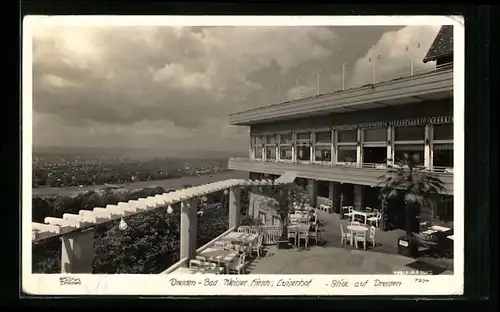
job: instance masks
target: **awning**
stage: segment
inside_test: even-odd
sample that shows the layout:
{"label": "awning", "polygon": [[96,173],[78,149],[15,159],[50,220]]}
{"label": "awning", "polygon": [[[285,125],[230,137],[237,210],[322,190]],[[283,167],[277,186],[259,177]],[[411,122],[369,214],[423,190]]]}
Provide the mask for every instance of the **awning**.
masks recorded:
{"label": "awning", "polygon": [[288,171],[283,174],[277,179],[276,178],[275,183],[289,184],[294,182],[296,178],[296,172],[290,171]]}
{"label": "awning", "polygon": [[395,151],[423,151],[424,149],[424,145],[422,144],[396,144],[395,147]]}
{"label": "awning", "polygon": [[358,126],[357,124],[352,124],[348,125],[335,125],[333,126],[333,130],[355,130],[359,127]]}
{"label": "awning", "polygon": [[358,127],[362,129],[379,128],[385,128],[388,126],[388,122],[384,121],[380,121],[382,122],[374,122],[360,123]]}
{"label": "awning", "polygon": [[442,151],[453,150],[453,143],[448,143],[446,144],[434,144],[433,146],[433,150]]}
{"label": "awning", "polygon": [[389,125],[394,126],[414,126],[430,124],[435,124],[452,123],[453,121],[453,116],[434,116],[430,117],[426,117],[414,118],[397,120],[393,120],[388,123]]}

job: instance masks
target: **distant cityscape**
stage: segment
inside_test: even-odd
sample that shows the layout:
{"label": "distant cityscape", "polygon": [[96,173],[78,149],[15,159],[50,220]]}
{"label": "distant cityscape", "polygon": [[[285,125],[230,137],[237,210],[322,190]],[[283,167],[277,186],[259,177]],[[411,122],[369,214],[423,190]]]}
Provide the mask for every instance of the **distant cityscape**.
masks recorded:
{"label": "distant cityscape", "polygon": [[202,159],[171,157],[141,157],[100,154],[82,156],[73,154],[53,153],[45,151],[33,153],[32,167],[33,173],[33,188],[48,187],[82,187],[94,185],[121,184],[145,181],[152,181],[192,176],[198,176],[227,170],[227,160],[229,156],[216,155]]}

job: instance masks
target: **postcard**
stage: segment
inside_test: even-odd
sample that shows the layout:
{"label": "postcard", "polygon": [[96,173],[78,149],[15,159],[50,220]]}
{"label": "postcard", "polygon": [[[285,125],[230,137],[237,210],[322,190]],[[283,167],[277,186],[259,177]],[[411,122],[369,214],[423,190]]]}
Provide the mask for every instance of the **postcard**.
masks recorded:
{"label": "postcard", "polygon": [[23,94],[22,290],[28,295],[161,295],[184,296],[209,295],[349,296],[356,295],[463,295],[464,253],[464,23],[463,17],[434,16],[25,16],[23,23]]}

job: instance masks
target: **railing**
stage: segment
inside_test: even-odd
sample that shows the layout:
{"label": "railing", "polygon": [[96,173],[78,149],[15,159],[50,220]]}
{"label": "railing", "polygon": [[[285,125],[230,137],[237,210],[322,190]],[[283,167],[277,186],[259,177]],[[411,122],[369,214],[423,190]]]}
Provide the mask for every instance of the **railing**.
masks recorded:
{"label": "railing", "polygon": [[[298,161],[294,162],[290,160],[264,159],[252,158],[236,157],[232,159],[239,160],[260,162],[298,164],[303,164],[323,166],[357,168],[379,169],[383,170],[392,167],[387,164],[379,163],[366,163],[344,162],[328,162],[306,161]],[[421,170],[430,172],[441,173],[453,174],[453,168],[449,167],[441,167],[436,166],[427,169],[423,168],[420,168]],[[397,165],[391,165],[395,168],[397,168]]]}
{"label": "railing", "polygon": [[261,226],[260,229],[262,235],[263,233],[263,243],[264,245],[275,244],[278,240],[281,235],[281,230],[280,226]]}
{"label": "railing", "polygon": [[[316,87],[312,88],[310,92],[300,94],[296,97],[291,99],[283,97],[286,92],[281,92],[277,88],[275,96],[270,96],[264,91],[268,89],[261,90],[253,94],[248,95],[246,100],[241,97],[242,102],[250,102],[255,101],[253,107],[249,109],[239,110],[235,112],[231,113],[231,115],[236,115],[260,109],[264,107],[301,100],[313,97],[327,95],[338,92],[343,92],[352,90],[370,85],[375,85],[382,84],[405,78],[415,77],[442,71],[453,69],[453,63],[436,66],[434,68],[419,70],[408,70],[400,73],[384,75],[381,76],[377,75],[372,83],[363,85],[346,86],[343,90],[341,85],[337,88],[331,84],[328,90],[323,89],[318,91]],[[283,88],[284,84],[279,86]]]}
{"label": "railing", "polygon": [[[213,246],[215,242],[219,240],[235,230],[235,227],[232,227],[226,231],[212,240],[196,250],[196,254],[198,254],[209,248]],[[181,267],[185,266],[185,265],[188,260],[188,258],[184,258],[182,259],[171,266],[166,270],[161,273],[162,274],[167,274],[171,273]]]}

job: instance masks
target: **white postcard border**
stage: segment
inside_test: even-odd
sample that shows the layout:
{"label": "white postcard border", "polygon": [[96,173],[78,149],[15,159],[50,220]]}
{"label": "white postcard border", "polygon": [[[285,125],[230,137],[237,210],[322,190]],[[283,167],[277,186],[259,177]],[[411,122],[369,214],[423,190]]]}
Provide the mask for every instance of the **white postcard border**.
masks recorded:
{"label": "white postcard border", "polygon": [[[23,88],[22,137],[23,142],[22,159],[22,210],[24,217],[21,221],[22,233],[22,289],[26,294],[49,295],[254,295],[324,295],[442,295],[463,294],[464,252],[464,94],[465,83],[464,68],[465,61],[464,20],[459,16],[269,16],[55,16],[26,16],[23,22],[23,53],[22,84]],[[186,25],[215,26],[231,25],[236,26],[304,26],[327,25],[454,25],[454,30],[454,174],[454,274],[441,276],[381,275],[272,275],[179,275],[169,274],[147,275],[92,275],[32,274],[31,253],[32,145],[32,30],[41,24],[64,25],[157,26],[161,25],[180,26]],[[224,279],[247,281],[246,286],[224,286]],[[193,286],[172,286],[172,279],[195,281]],[[311,281],[307,287],[304,282],[299,286],[280,286],[280,281]],[[269,285],[260,286],[256,280],[269,281]],[[384,282],[392,282],[392,286],[388,284],[375,285],[377,280]],[[332,287],[333,280],[341,283],[336,287]],[[217,281],[216,285],[208,285],[207,281]]]}

